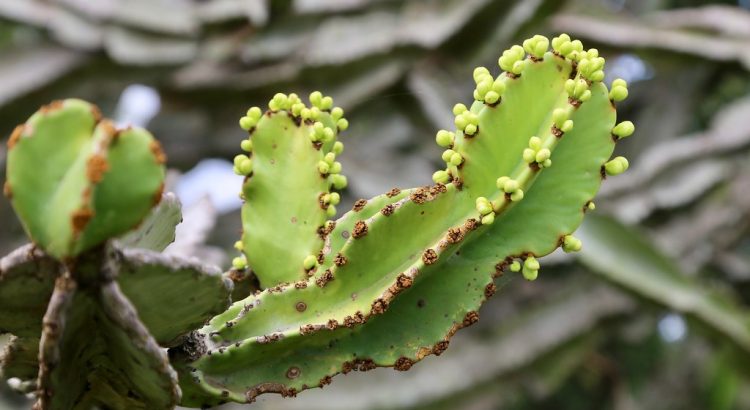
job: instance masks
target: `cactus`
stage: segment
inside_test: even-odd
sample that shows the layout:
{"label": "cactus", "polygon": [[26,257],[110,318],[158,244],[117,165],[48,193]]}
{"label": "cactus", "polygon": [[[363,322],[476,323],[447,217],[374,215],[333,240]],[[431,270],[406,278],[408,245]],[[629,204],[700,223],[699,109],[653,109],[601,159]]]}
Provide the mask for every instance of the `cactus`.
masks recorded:
{"label": "cactus", "polygon": [[[435,133],[446,167],[433,173],[434,185],[389,192],[354,204],[354,209],[332,221],[346,182],[336,157],[344,151],[337,134],[349,128],[342,109],[334,106],[332,98],[314,91],[307,106],[296,94],[275,94],[265,111],[253,106],[238,123],[248,133],[234,162],[235,172],[245,177],[241,190],[243,231],[228,278],[243,285],[236,291],[217,269],[158,254],[173,238],[180,211],[172,195],[153,211],[161,196],[164,156],[149,132],[139,129],[116,130],[91,104],[71,99],[44,108],[14,132],[9,142],[8,177],[4,188],[33,243],[0,260],[0,331],[16,335],[2,356],[2,375],[17,378],[16,389],[37,392],[37,408],[170,408],[178,404],[203,407],[230,401],[251,402],[263,392],[292,396],[305,389],[325,386],[337,374],[383,367],[406,370],[430,354],[440,355],[458,330],[479,321],[478,309],[506,279],[519,275],[530,281],[538,278],[541,257],[560,247],[566,252],[580,251],[584,244],[572,234],[581,223],[603,179],[626,171],[629,163],[622,156],[609,160],[617,141],[635,132],[631,121],[615,124],[615,104],[627,97],[627,83],[615,79],[609,90],[604,84],[604,61],[595,49],[584,50],[582,43],[563,34],[551,40],[537,35],[505,51],[499,59],[500,75],[482,66],[474,70],[474,103],[454,105],[455,129]],[[250,294],[256,276],[263,290]],[[139,229],[116,241],[111,240],[141,224]],[[230,295],[244,298],[229,306]]]}
{"label": "cactus", "polygon": [[[4,190],[33,242],[0,260],[0,332],[16,335],[2,356],[2,371],[4,378],[17,378],[16,389],[36,392],[38,409],[92,408],[96,407],[166,409],[176,406],[182,395],[164,348],[182,343],[184,335],[227,308],[231,286],[217,269],[158,254],[174,238],[174,228],[179,219],[179,207],[172,196],[147,219],[149,213],[162,197],[165,157],[159,145],[147,131],[137,128],[116,129],[94,106],[79,100],[64,100],[43,108],[15,130],[8,143],[7,179]],[[145,225],[122,242],[139,249],[121,249],[110,240],[136,227],[146,218]]]}
{"label": "cactus", "polygon": [[334,156],[344,147],[336,140],[341,113],[329,98],[313,92],[309,108],[295,95],[276,94],[265,112],[254,106],[239,123],[251,136],[241,144],[246,153],[235,159],[236,172],[246,176],[242,191],[244,230],[235,269],[253,269],[266,289],[237,302],[192,335],[185,346],[171,349],[172,362],[179,374],[184,406],[209,406],[229,401],[251,402],[263,392],[292,396],[305,389],[326,386],[335,374],[384,366],[404,371],[430,354],[441,355],[457,330],[477,322],[479,306],[497,291],[495,278],[520,274],[530,281],[538,277],[540,258],[559,247],[571,253],[585,246],[572,235],[587,212],[594,209],[593,199],[604,177],[626,171],[628,163],[622,156],[609,161],[617,140],[633,134],[632,122],[615,123],[615,104],[627,97],[627,83],[616,79],[609,91],[604,84],[604,60],[595,49],[584,50],[581,42],[562,35],[551,40],[538,35],[506,50],[497,62],[503,72],[496,76],[483,66],[474,70],[474,103],[454,106],[456,130],[438,130],[435,141],[444,149],[445,168],[434,173],[435,186],[392,191],[369,200],[361,200],[338,221],[325,221],[338,197],[329,191],[342,186]]}

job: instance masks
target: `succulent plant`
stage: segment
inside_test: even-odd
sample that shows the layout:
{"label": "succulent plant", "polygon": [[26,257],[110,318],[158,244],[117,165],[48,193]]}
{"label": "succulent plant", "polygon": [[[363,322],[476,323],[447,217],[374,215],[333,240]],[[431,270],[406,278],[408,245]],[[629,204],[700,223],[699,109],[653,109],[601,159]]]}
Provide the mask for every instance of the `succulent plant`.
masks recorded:
{"label": "succulent plant", "polygon": [[[162,198],[165,157],[158,143],[147,131],[137,128],[116,129],[95,107],[81,100],[66,100],[44,107],[14,131],[8,143],[7,180],[3,188],[33,243],[19,249],[0,260],[0,333],[12,333],[15,337],[2,356],[2,373],[5,378],[15,378],[17,390],[37,393],[39,409],[62,409],[94,407],[168,409],[180,401],[180,389],[164,348],[181,343],[181,337],[227,307],[232,284],[226,283],[218,269],[158,254],[174,238],[174,217],[164,226],[156,227],[158,217],[143,221]],[[109,240],[140,225],[139,233],[130,235],[132,249],[121,249]],[[175,200],[168,195],[165,207]]]}
{"label": "succulent plant", "polygon": [[610,158],[617,141],[634,133],[631,122],[616,123],[615,104],[627,97],[627,83],[616,79],[609,90],[604,84],[604,60],[595,49],[584,50],[582,43],[562,34],[551,41],[538,35],[504,52],[498,62],[502,72],[496,76],[482,66],[473,71],[476,86],[472,105],[455,104],[455,130],[441,130],[435,135],[447,167],[434,173],[432,186],[392,191],[368,200],[360,200],[338,220],[328,220],[339,197],[330,190],[345,186],[336,157],[344,148],[335,138],[348,124],[330,98],[314,92],[307,107],[296,94],[274,96],[265,111],[253,106],[239,122],[250,135],[241,145],[245,153],[235,158],[235,171],[244,176],[243,238],[236,246],[244,254],[235,260],[235,269],[254,271],[264,289],[239,301],[189,337],[187,344],[171,350],[172,362],[180,376],[184,406],[208,406],[229,401],[251,402],[263,392],[292,396],[305,389],[325,386],[335,374],[386,366],[405,371],[428,355],[443,353],[455,332],[478,321],[480,305],[497,291],[496,278],[520,274],[530,281],[538,277],[539,259],[559,247],[570,253],[584,246],[573,234],[587,211],[594,209],[593,199],[603,179],[628,169],[625,157]]}
{"label": "succulent plant", "polygon": [[[385,367],[406,370],[430,354],[440,355],[458,330],[479,321],[479,308],[512,274],[535,280],[541,267],[538,259],[559,247],[568,252],[580,251],[584,244],[572,235],[590,209],[602,180],[629,168],[625,157],[610,158],[617,141],[634,133],[633,123],[616,123],[615,104],[627,97],[627,83],[616,79],[609,90],[603,83],[604,58],[564,34],[551,40],[539,35],[505,51],[499,59],[500,75],[482,66],[474,70],[474,101],[469,107],[460,103],[453,108],[455,130],[439,130],[434,138],[444,150],[445,169],[434,172],[432,186],[393,190],[368,200],[357,200],[352,210],[333,220],[346,181],[337,158],[344,148],[337,135],[349,127],[341,109],[320,92],[311,93],[308,106],[295,94],[275,94],[265,110],[251,107],[238,123],[248,134],[234,160],[235,173],[245,176],[241,193],[243,234],[235,246],[240,253],[226,277],[243,280],[242,289],[234,292],[218,269],[159,254],[173,238],[180,208],[173,195],[162,195],[164,154],[147,130],[132,128],[118,130],[86,102],[71,99],[43,108],[15,131],[9,142],[8,175],[5,190],[33,242],[0,261],[0,331],[15,335],[2,357],[3,376],[16,379],[16,389],[38,394],[37,408],[172,408],[178,403],[201,408],[229,401],[251,402],[263,392],[292,396],[303,390],[327,385],[336,374]],[[257,277],[262,289],[250,294],[247,278]],[[117,241],[111,240],[139,227]],[[241,299],[229,306],[230,297]]]}

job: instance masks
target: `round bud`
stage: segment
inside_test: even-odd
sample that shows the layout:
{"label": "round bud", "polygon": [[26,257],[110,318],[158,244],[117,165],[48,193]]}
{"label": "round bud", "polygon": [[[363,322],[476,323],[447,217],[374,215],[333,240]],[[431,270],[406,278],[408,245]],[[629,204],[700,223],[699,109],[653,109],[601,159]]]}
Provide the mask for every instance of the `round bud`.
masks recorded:
{"label": "round bud", "polygon": [[503,177],[499,177],[496,182],[496,185],[498,189],[503,189],[503,188],[505,184],[510,178],[506,176],[501,176]]}
{"label": "round bud", "polygon": [[510,194],[510,198],[512,202],[516,202],[521,201],[524,197],[524,191],[520,189],[519,189]]}
{"label": "round bud", "polygon": [[349,125],[349,124],[348,120],[344,118],[340,118],[337,122],[337,127],[340,131],[344,131],[348,129]]}
{"label": "round bud", "polygon": [[551,151],[547,148],[542,148],[536,153],[536,157],[535,158],[536,162],[541,163],[545,161],[550,158],[551,155]]}
{"label": "round bud", "polygon": [[260,108],[256,106],[249,108],[246,114],[247,116],[256,121],[260,119],[262,115],[262,112]]}
{"label": "round bud", "polygon": [[510,270],[513,272],[519,272],[521,269],[521,264],[517,261],[513,261],[510,265]]}
{"label": "round bud", "polygon": [[332,148],[332,152],[337,155],[341,154],[344,150],[344,145],[342,142],[338,141],[336,141],[333,146]]}
{"label": "round bud", "polygon": [[255,121],[249,117],[248,116],[244,116],[240,118],[239,123],[240,126],[243,130],[248,131],[254,126],[255,126]]}
{"label": "round bud", "polygon": [[481,221],[482,225],[490,225],[494,222],[495,218],[495,214],[493,213],[489,213],[487,214],[481,218]]}
{"label": "round bud", "polygon": [[452,110],[452,111],[455,116],[459,116],[460,115],[464,112],[467,111],[467,107],[463,104],[462,103],[459,103],[455,104]]}
{"label": "round bud", "polygon": [[454,137],[454,133],[444,130],[439,130],[436,135],[436,141],[439,146],[444,147],[450,147],[453,143]]}
{"label": "round bud", "polygon": [[449,182],[450,178],[450,176],[448,172],[444,170],[438,170],[440,171],[436,171],[433,175],[432,178],[435,183],[445,184]]}
{"label": "round bud", "polygon": [[309,270],[315,267],[318,263],[317,258],[313,255],[309,255],[304,259],[303,264],[303,266],[305,270]]}
{"label": "round bud", "polygon": [[613,134],[620,138],[625,138],[633,134],[635,129],[634,124],[630,121],[623,121],[615,126],[612,131]]}

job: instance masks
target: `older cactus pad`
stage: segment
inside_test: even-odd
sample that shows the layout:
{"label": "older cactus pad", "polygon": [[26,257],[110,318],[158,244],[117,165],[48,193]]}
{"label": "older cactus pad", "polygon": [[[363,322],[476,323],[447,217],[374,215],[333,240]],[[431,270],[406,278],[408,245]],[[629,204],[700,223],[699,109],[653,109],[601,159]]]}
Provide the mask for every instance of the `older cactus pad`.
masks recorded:
{"label": "older cactus pad", "polygon": [[333,100],[317,92],[310,95],[311,107],[306,106],[295,94],[276,94],[269,104],[269,109],[264,115],[258,107],[251,108],[239,123],[251,136],[240,145],[246,153],[235,157],[235,172],[246,176],[241,195],[245,201],[242,211],[243,233],[240,248],[247,259],[237,258],[234,267],[241,268],[247,263],[252,267],[262,287],[270,287],[281,283],[301,280],[311,274],[324,244],[321,232],[329,218],[334,216],[340,196],[331,190],[346,187],[346,179],[341,173],[341,165],[335,157],[343,151],[343,145],[336,140],[338,133],[349,126],[340,107],[333,107]]}
{"label": "older cactus pad", "polygon": [[[437,143],[445,148],[446,169],[434,174],[436,185],[383,195],[357,205],[337,222],[326,225],[323,255],[316,260],[317,272],[309,279],[271,288],[234,304],[228,311],[212,320],[199,334],[209,352],[201,357],[185,357],[175,362],[182,381],[183,403],[198,406],[228,401],[251,401],[259,394],[273,392],[288,395],[327,384],[336,373],[390,366],[404,371],[429,354],[442,354],[454,332],[479,320],[478,307],[498,289],[493,279],[508,271],[534,280],[540,267],[537,259],[562,246],[567,252],[580,249],[582,243],[570,235],[579,226],[604,176],[627,168],[624,158],[608,162],[617,139],[632,134],[632,126],[615,126],[615,103],[627,95],[625,82],[617,79],[610,92],[602,82],[604,61],[595,49],[584,51],[581,43],[563,35],[552,40],[552,52],[547,39],[538,35],[506,51],[498,62],[503,72],[494,77],[486,67],[474,70],[477,85],[470,108],[458,103],[454,109],[456,130],[437,132]],[[280,236],[266,237],[268,241],[286,242]]]}
{"label": "older cactus pad", "polygon": [[4,190],[32,240],[49,254],[58,258],[74,256],[132,228],[138,224],[161,197],[164,174],[164,156],[159,145],[147,131],[137,128],[118,130],[107,120],[102,119],[97,108],[81,100],[64,100],[43,108],[16,129],[8,142],[7,180]]}

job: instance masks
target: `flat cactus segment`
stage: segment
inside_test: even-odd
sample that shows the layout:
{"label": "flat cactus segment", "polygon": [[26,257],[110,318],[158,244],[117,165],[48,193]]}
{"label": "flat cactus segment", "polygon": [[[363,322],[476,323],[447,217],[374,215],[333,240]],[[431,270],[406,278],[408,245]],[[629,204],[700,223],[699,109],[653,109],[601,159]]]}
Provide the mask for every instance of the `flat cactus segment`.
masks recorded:
{"label": "flat cactus segment", "polygon": [[134,306],[141,320],[161,346],[172,346],[181,341],[181,337],[204,324],[209,318],[222,312],[229,306],[232,285],[228,280],[224,279],[219,269],[141,249],[124,249],[112,257],[118,262],[118,272],[117,281],[122,291]]}
{"label": "flat cactus segment", "polygon": [[[64,258],[76,255],[99,244],[109,238],[126,232],[139,223],[160,197],[164,174],[163,163],[165,159],[157,142],[145,130],[134,128],[118,131],[107,120],[102,120],[97,108],[81,100],[64,100],[43,108],[16,130],[9,141],[6,189],[15,210],[32,240],[52,256]],[[41,160],[45,166],[38,166]]]}
{"label": "flat cactus segment", "polygon": [[21,380],[23,384],[34,383],[38,374],[38,365],[39,341],[39,337],[27,337],[23,338],[13,337],[0,355],[0,376],[5,379],[16,378]]}
{"label": "flat cactus segment", "polygon": [[252,337],[269,337],[280,333],[287,337],[299,333],[302,327],[326,328],[331,320],[346,326],[359,323],[375,309],[372,303],[381,298],[385,304],[393,297],[391,288],[397,284],[399,275],[417,276],[409,268],[427,258],[424,253],[429,249],[434,253],[450,228],[460,227],[473,207],[470,198],[457,199],[466,195],[453,187],[438,186],[431,188],[415,189],[410,197],[402,199],[390,216],[379,213],[369,219],[357,221],[340,253],[348,261],[337,265],[303,288],[293,284],[281,290],[269,289],[257,296],[238,302],[235,307],[212,321],[212,338],[218,346],[231,344]]}
{"label": "flat cactus segment", "polygon": [[42,317],[53,291],[55,278],[60,271],[60,265],[32,245],[27,245],[17,249],[7,256],[0,260],[0,321],[0,333],[8,332],[17,336],[38,338],[42,328]]}
{"label": "flat cactus segment", "polygon": [[[257,106],[250,110],[240,125],[249,129],[250,138],[241,145],[249,154],[235,157],[235,171],[246,176],[242,192],[245,203],[242,209],[243,230],[242,251],[264,289],[281,283],[298,281],[306,277],[305,260],[318,255],[324,246],[321,231],[329,218],[335,215],[339,195],[330,190],[344,188],[345,180],[340,174],[342,165],[334,159],[343,147],[336,137],[343,124],[342,112],[336,108],[331,111],[327,100],[312,93],[313,108],[306,108],[295,95],[285,96],[279,93],[270,104],[270,110],[261,115]],[[238,260],[235,268],[242,268],[242,261]],[[294,238],[294,240],[279,240],[279,238]]]}
{"label": "flat cactus segment", "polygon": [[[41,349],[40,391],[37,408],[54,410],[58,409],[89,408],[93,405],[106,406],[125,401],[138,404],[131,408],[171,409],[179,399],[181,393],[176,385],[176,376],[169,365],[165,354],[138,320],[136,312],[119,291],[116,283],[112,282],[104,285],[96,291],[78,288],[70,278],[63,276],[57,282],[55,291],[44,319],[45,329],[42,335]],[[92,390],[89,386],[103,384],[107,385]],[[96,327],[90,320],[96,320]]]}
{"label": "flat cactus segment", "polygon": [[175,240],[176,226],[182,222],[182,207],[180,202],[176,195],[170,192],[163,195],[159,205],[154,208],[144,222],[136,229],[130,232],[118,240],[121,247],[143,249],[161,252]]}
{"label": "flat cactus segment", "polygon": [[[334,225],[326,225],[324,254],[304,260],[309,270],[318,269],[312,279],[269,289],[237,303],[198,332],[206,354],[174,356],[185,392],[184,404],[206,406],[228,401],[252,401],[260,394],[271,392],[289,396],[308,388],[326,385],[335,374],[387,366],[403,371],[430,354],[441,355],[458,329],[476,323],[482,303],[499,289],[493,278],[503,276],[502,282],[518,273],[533,281],[541,268],[538,259],[559,247],[576,252],[585,244],[571,235],[580,224],[606,174],[614,175],[606,166],[618,139],[633,132],[630,125],[615,128],[615,97],[602,83],[604,62],[593,49],[584,52],[581,44],[563,35],[551,41],[555,52],[548,52],[549,41],[539,35],[505,52],[498,63],[507,71],[496,78],[480,67],[474,72],[477,84],[471,109],[460,103],[454,107],[456,131],[439,131],[435,138],[446,149],[442,157],[448,168],[433,175],[436,186],[413,189],[396,201],[381,197],[357,205]],[[625,160],[615,160],[624,169]],[[614,87],[625,87],[617,80]]]}

